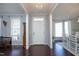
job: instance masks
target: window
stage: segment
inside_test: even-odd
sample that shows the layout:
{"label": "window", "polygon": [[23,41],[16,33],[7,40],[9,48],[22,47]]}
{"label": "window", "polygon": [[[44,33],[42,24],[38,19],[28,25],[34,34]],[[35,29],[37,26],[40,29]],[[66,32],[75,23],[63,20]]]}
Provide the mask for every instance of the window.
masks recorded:
{"label": "window", "polygon": [[42,17],[38,18],[33,18],[33,21],[44,21],[44,18],[40,18]]}
{"label": "window", "polygon": [[64,22],[65,34],[66,35],[68,36],[69,35],[68,28],[68,21]]}
{"label": "window", "polygon": [[58,37],[62,37],[62,28],[63,30],[62,26],[62,22],[58,23],[55,23],[55,36]]}
{"label": "window", "polygon": [[20,19],[16,18],[12,18],[14,19],[11,19],[11,31],[12,39],[15,40],[19,39],[20,35],[19,37],[20,33]]}

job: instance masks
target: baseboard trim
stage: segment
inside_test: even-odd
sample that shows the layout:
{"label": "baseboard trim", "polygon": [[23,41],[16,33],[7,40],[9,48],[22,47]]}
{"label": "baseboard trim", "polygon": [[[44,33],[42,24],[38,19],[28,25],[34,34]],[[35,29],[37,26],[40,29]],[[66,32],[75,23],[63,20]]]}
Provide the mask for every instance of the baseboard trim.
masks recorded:
{"label": "baseboard trim", "polygon": [[49,45],[39,44],[32,44],[34,45],[30,45],[29,48],[32,46],[48,46],[50,49],[50,46]]}

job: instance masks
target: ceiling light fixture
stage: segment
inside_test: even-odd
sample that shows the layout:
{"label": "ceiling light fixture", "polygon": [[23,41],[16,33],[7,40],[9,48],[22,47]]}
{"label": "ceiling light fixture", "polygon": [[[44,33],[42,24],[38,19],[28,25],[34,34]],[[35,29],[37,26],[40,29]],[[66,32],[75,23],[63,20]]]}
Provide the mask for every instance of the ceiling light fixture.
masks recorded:
{"label": "ceiling light fixture", "polygon": [[40,8],[39,7],[36,3],[36,8]]}
{"label": "ceiling light fixture", "polygon": [[42,9],[43,7],[43,5],[41,4],[37,4],[34,6],[38,9]]}
{"label": "ceiling light fixture", "polygon": [[79,17],[77,21],[78,23],[79,21]]}

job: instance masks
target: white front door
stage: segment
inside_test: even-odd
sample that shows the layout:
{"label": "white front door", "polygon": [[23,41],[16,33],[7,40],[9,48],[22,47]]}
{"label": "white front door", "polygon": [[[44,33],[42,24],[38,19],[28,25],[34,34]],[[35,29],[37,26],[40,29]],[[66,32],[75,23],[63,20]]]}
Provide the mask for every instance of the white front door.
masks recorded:
{"label": "white front door", "polygon": [[32,36],[33,40],[32,38],[32,44],[44,44],[45,40],[45,31],[44,18],[33,18],[32,25]]}

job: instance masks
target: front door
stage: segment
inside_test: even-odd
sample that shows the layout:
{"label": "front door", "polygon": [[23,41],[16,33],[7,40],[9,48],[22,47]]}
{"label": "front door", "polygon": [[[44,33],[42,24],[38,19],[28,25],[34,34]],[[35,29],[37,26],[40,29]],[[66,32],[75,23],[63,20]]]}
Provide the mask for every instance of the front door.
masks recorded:
{"label": "front door", "polygon": [[32,25],[32,36],[33,40],[32,38],[32,44],[44,44],[45,40],[45,31],[44,18],[33,18]]}

